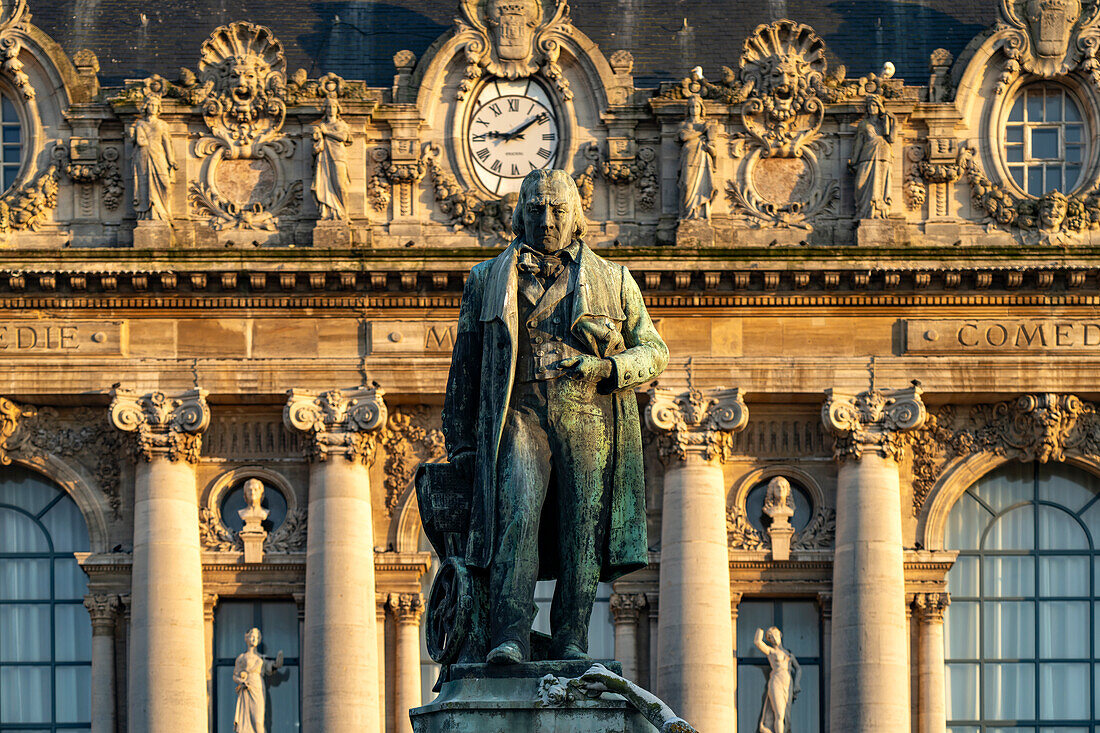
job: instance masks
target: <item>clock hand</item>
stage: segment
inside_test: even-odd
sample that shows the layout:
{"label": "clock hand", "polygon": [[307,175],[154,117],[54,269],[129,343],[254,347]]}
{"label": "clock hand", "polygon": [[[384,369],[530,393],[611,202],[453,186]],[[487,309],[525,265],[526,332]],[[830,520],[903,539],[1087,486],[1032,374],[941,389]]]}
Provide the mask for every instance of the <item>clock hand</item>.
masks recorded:
{"label": "clock hand", "polygon": [[535,116],[510,133],[505,134],[504,138],[508,140],[514,139],[521,136],[523,131],[537,122],[542,121],[546,119],[546,114],[545,112]]}

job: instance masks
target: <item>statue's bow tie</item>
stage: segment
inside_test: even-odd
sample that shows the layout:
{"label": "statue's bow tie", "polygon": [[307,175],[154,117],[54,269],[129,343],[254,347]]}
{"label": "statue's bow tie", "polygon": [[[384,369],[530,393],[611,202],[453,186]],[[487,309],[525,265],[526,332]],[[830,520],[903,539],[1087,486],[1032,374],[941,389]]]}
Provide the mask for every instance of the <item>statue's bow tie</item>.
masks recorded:
{"label": "statue's bow tie", "polygon": [[549,279],[557,277],[564,267],[562,258],[548,255],[540,256],[532,252],[523,251],[520,255],[518,266],[520,270]]}

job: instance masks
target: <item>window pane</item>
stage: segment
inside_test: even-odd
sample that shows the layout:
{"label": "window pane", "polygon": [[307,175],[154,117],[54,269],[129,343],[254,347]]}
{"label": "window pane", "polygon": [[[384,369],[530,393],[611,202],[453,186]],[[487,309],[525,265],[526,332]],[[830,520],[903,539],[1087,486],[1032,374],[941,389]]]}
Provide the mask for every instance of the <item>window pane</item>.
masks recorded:
{"label": "window pane", "polygon": [[19,147],[9,146],[3,146],[3,161],[6,163],[16,163],[21,161],[21,150]]}
{"label": "window pane", "polygon": [[91,661],[91,623],[87,612],[82,604],[62,604],[55,606],[55,657],[57,661],[74,662]]}
{"label": "window pane", "polygon": [[18,126],[4,125],[2,129],[2,142],[8,144],[21,144],[21,130]]}
{"label": "window pane", "polygon": [[0,474],[0,504],[10,504],[21,508],[32,514],[36,514],[56,497],[58,490],[35,474],[23,469],[16,469],[8,466]]}
{"label": "window pane", "polygon": [[74,559],[55,560],[55,585],[54,590],[55,598],[59,600],[82,600],[87,591],[87,576]]}
{"label": "window pane", "polygon": [[48,540],[37,523],[25,514],[12,509],[0,508],[0,552],[9,553],[28,553],[49,552]]}
{"label": "window pane", "polygon": [[1054,166],[1045,168],[1045,181],[1044,190],[1048,191],[1055,190],[1063,190],[1062,177],[1060,168]]}
{"label": "window pane", "polygon": [[[817,665],[807,665],[802,667],[801,686],[802,691],[792,707],[791,716],[791,730],[796,731],[810,733],[821,730],[820,711],[820,671]],[[756,730],[749,727],[749,731]]]}
{"label": "window pane", "polygon": [[1046,97],[1046,121],[1060,121],[1062,118],[1062,95],[1060,90],[1048,89]]}
{"label": "window pane", "polygon": [[1019,122],[1023,121],[1023,101],[1022,97],[1018,97],[1011,108],[1009,115],[1009,121],[1015,122]]}
{"label": "window pane", "polygon": [[1061,509],[1048,506],[1039,506],[1038,511],[1039,537],[1038,549],[1069,550],[1089,550],[1088,539],[1076,519]]}
{"label": "window pane", "polygon": [[1031,550],[1034,545],[1034,514],[1032,506],[1028,505],[1011,510],[994,521],[987,534],[984,543],[984,550]]}
{"label": "window pane", "polygon": [[737,699],[738,731],[756,731],[766,691],[767,671],[767,666],[739,664],[737,668]]}
{"label": "window pane", "polygon": [[1007,161],[1011,163],[1023,162],[1024,157],[1023,153],[1024,153],[1022,145],[1011,145],[1006,148],[1006,153]]}
{"label": "window pane", "polygon": [[968,493],[964,493],[951,509],[947,522],[945,534],[945,544],[948,549],[978,549],[983,530],[992,518],[991,514],[983,507]]}
{"label": "window pane", "polygon": [[952,598],[965,597],[976,597],[980,594],[979,585],[979,558],[972,556],[959,556],[948,574],[948,590]]}
{"label": "window pane", "polygon": [[1040,658],[1086,658],[1090,657],[1088,643],[1082,643],[1089,635],[1089,617],[1090,603],[1086,601],[1051,601],[1040,604]]}
{"label": "window pane", "polygon": [[1033,470],[1030,465],[1017,462],[1010,462],[992,471],[970,488],[971,492],[998,514],[1015,505],[1034,500],[1035,495]]}
{"label": "window pane", "polygon": [[1006,142],[1011,143],[1023,143],[1024,139],[1024,135],[1023,126],[1019,125],[1015,125],[1006,127]]}
{"label": "window pane", "polygon": [[75,667],[59,667],[56,671],[56,707],[57,723],[73,723],[90,722],[90,666],[77,666]]}
{"label": "window pane", "polygon": [[738,633],[737,648],[738,656],[742,658],[754,657],[763,659],[763,654],[754,646],[754,635],[757,628],[767,629],[775,624],[774,613],[774,602],[743,602],[739,605],[737,629]]}
{"label": "window pane", "polygon": [[37,723],[50,722],[52,693],[50,667],[0,667],[0,723]]}
{"label": "window pane", "polygon": [[299,672],[297,668],[283,668],[267,678],[269,701],[267,717],[271,722],[271,733],[299,733],[300,729],[299,720]]}
{"label": "window pane", "polygon": [[1091,557],[1063,556],[1048,556],[1039,558],[1039,592],[1041,596],[1082,596],[1086,597],[1090,596],[1089,580]]}
{"label": "window pane", "polygon": [[1082,127],[1078,125],[1067,125],[1065,129],[1065,138],[1067,143],[1078,143],[1082,141]]}
{"label": "window pane", "polygon": [[1010,167],[1010,173],[1016,184],[1022,188],[1025,188],[1024,173],[1024,168],[1017,166]]}
{"label": "window pane", "polygon": [[236,655],[245,651],[245,644],[244,637],[247,631],[254,626],[254,609],[252,603],[227,601],[218,604],[216,608],[216,653],[219,658],[235,659]]}
{"label": "window pane", "polygon": [[50,598],[50,563],[49,559],[9,558],[0,560],[0,590],[5,600],[33,600]]}
{"label": "window pane", "polygon": [[1078,185],[1080,177],[1080,167],[1075,165],[1065,167],[1065,184],[1067,192],[1074,189]]}
{"label": "window pane", "polygon": [[54,543],[54,551],[59,553],[88,550],[89,540],[85,521],[75,502],[70,497],[64,497],[40,518]]}
{"label": "window pane", "polygon": [[988,597],[1018,597],[1034,595],[1034,556],[1009,556],[1007,557],[985,557],[983,564],[983,594]]}
{"label": "window pane", "polygon": [[979,655],[979,604],[975,602],[967,602],[953,601],[947,608],[945,620],[945,656],[949,659],[976,659]]}
{"label": "window pane", "polygon": [[1034,602],[986,602],[983,608],[982,619],[984,642],[984,656],[988,659],[1021,659],[1034,657],[1035,650],[1034,637],[1035,629]]}
{"label": "window pane", "polygon": [[1042,720],[1087,720],[1090,716],[1089,664],[1067,664],[1053,663],[1040,665],[1040,715]]}
{"label": "window pane", "polygon": [[979,716],[979,704],[981,697],[979,693],[978,672],[979,668],[977,664],[946,664],[947,688],[947,713],[949,719],[962,720],[977,720]]}
{"label": "window pane", "polygon": [[1032,664],[989,664],[985,666],[983,692],[985,707],[985,719],[992,721],[998,720],[1011,721],[1022,719],[1033,719],[1035,715],[1035,670]]}
{"label": "window pane", "polygon": [[819,656],[821,645],[819,633],[818,609],[814,602],[783,602],[782,607],[782,626],[783,644],[796,658],[807,657],[815,658]]}
{"label": "window pane", "polygon": [[236,684],[232,678],[233,670],[232,666],[217,666],[216,671],[216,690],[217,702],[215,730],[219,733],[225,732],[230,733],[234,730],[234,714],[236,702]]}
{"label": "window pane", "polygon": [[50,606],[45,604],[26,605],[4,604],[0,607],[0,662],[27,662],[50,661]]}
{"label": "window pane", "polygon": [[1043,121],[1043,100],[1042,91],[1037,89],[1032,89],[1027,91],[1027,121],[1032,122],[1039,122]]}
{"label": "window pane", "polygon": [[1066,121],[1074,122],[1078,122],[1082,119],[1076,102],[1067,94],[1065,98],[1065,117]]}
{"label": "window pane", "polygon": [[1042,175],[1043,169],[1041,166],[1030,166],[1027,170],[1027,188],[1028,194],[1035,197],[1039,197],[1045,192]]}

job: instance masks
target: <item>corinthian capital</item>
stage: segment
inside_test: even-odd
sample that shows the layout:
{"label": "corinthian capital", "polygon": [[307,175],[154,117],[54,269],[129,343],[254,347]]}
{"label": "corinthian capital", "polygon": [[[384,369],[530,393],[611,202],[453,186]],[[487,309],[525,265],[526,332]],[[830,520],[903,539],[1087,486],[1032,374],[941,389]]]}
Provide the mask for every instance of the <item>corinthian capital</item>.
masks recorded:
{"label": "corinthian capital", "polygon": [[423,596],[420,592],[414,593],[390,593],[387,602],[387,607],[398,624],[418,624],[425,607]]}
{"label": "corinthian capital", "polygon": [[662,459],[677,458],[684,461],[690,454],[709,460],[729,457],[732,446],[732,434],[744,428],[748,420],[748,410],[738,389],[717,388],[703,391],[694,389],[681,393],[675,393],[669,390],[654,388],[649,391],[650,401],[646,411],[646,417],[649,428],[662,434],[660,450]]}
{"label": "corinthian capital", "polygon": [[94,593],[84,597],[84,605],[88,612],[93,626],[93,635],[101,635],[113,633],[116,616],[122,607],[119,596],[115,594]]}
{"label": "corinthian capital", "polygon": [[201,434],[209,425],[210,411],[206,401],[206,390],[197,389],[188,391],[173,399],[160,392],[141,395],[129,390],[113,389],[109,412],[111,424],[121,431],[132,433],[137,437],[137,453],[147,461],[156,456],[165,457],[174,462],[182,459],[191,463],[197,463],[201,450]]}
{"label": "corinthian capital", "polygon": [[645,595],[641,593],[631,594],[613,593],[610,597],[610,610],[615,625],[636,623],[640,612],[646,605]]}
{"label": "corinthian capital", "polygon": [[335,455],[342,455],[349,460],[370,464],[379,437],[376,430],[385,424],[388,412],[383,399],[383,389],[365,387],[348,390],[332,390],[322,393],[289,389],[287,402],[284,408],[284,422],[288,428],[306,434],[310,460],[324,461]]}
{"label": "corinthian capital", "polygon": [[913,604],[919,619],[927,623],[943,623],[945,611],[950,604],[950,595],[945,592],[934,592],[930,593],[916,593]]}
{"label": "corinthian capital", "polygon": [[872,451],[881,456],[898,459],[903,451],[902,433],[922,426],[927,418],[927,412],[921,398],[922,388],[916,383],[905,389],[882,391],[873,389],[857,394],[830,389],[825,391],[826,399],[822,409],[822,418],[826,428],[835,436],[834,459],[841,460],[851,457],[858,459],[867,451]]}

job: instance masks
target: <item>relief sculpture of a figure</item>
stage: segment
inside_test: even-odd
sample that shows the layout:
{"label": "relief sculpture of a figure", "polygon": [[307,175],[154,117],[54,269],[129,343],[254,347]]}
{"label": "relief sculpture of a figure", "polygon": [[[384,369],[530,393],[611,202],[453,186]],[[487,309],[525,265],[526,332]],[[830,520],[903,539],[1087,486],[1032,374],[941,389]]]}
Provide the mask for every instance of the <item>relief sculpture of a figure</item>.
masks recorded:
{"label": "relief sculpture of a figure", "polygon": [[283,665],[283,654],[280,650],[275,660],[268,659],[260,655],[257,650],[261,640],[261,633],[259,629],[253,628],[246,633],[246,651],[236,657],[233,674],[233,679],[236,684],[237,698],[234,719],[234,733],[265,733],[265,690],[263,677],[270,675]]}
{"label": "relief sculpture of a figure", "polygon": [[128,135],[134,146],[132,157],[133,193],[133,204],[138,220],[170,221],[169,192],[177,166],[175,162],[168,125],[160,119],[161,101],[158,96],[149,96],[142,107],[144,117],[134,122],[128,129]]}
{"label": "relief sculpture of a figure", "polygon": [[758,628],[755,633],[754,644],[767,658],[770,664],[770,670],[757,733],[791,733],[791,709],[795,698],[800,691],[801,670],[797,661],[790,651],[783,647],[780,629],[773,626],[766,631]]}
{"label": "relief sculpture of a figure", "polygon": [[351,129],[347,122],[339,118],[339,108],[337,100],[331,96],[326,98],[324,106],[324,120],[312,127],[313,152],[315,159],[315,170],[312,190],[317,202],[322,220],[333,220],[346,221],[348,217],[347,208],[350,179],[345,148],[353,143]]}
{"label": "relief sculpture of a figure", "polygon": [[886,110],[883,100],[879,95],[871,94],[865,98],[865,116],[857,123],[853,151],[848,165],[855,175],[855,213],[857,219],[880,219],[887,218],[892,200],[891,195],[893,176],[893,147],[896,137],[898,123],[896,117]]}
{"label": "relief sculpture of a figure", "polygon": [[693,95],[689,98],[686,118],[679,128],[678,139],[681,144],[679,182],[681,201],[681,219],[709,219],[711,203],[716,193],[714,181],[715,173],[715,147],[713,126],[705,121],[704,105],[699,95]]}

